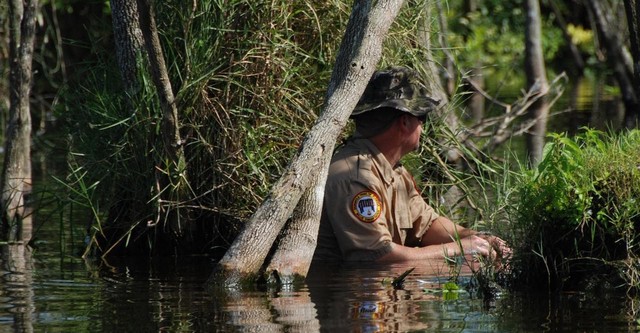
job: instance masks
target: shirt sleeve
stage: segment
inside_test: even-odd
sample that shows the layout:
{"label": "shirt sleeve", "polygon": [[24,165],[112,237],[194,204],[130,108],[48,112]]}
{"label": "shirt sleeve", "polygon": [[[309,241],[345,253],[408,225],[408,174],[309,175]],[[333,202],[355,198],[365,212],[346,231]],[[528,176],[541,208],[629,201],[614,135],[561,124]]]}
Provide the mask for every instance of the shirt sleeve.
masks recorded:
{"label": "shirt sleeve", "polygon": [[409,205],[413,222],[413,235],[416,239],[420,239],[429,228],[434,220],[440,216],[436,212],[424,199],[419,192],[412,176],[407,171],[404,178],[407,183],[406,186],[409,192]]}
{"label": "shirt sleeve", "polygon": [[325,197],[326,213],[332,226],[344,259],[354,261],[372,261],[390,252],[392,238],[387,225],[387,205],[382,200],[378,189],[370,184],[365,185],[355,181],[344,181],[331,184],[332,188],[328,188]]}

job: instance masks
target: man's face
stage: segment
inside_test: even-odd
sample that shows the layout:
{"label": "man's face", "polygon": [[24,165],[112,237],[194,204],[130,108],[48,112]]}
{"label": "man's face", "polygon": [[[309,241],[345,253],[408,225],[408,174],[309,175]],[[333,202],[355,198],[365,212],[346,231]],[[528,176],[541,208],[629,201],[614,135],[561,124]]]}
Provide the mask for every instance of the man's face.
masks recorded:
{"label": "man's face", "polygon": [[406,145],[406,153],[418,150],[420,146],[420,139],[423,129],[423,121],[417,117],[409,115],[405,115],[401,121],[406,121],[406,129],[408,130],[408,134],[405,141]]}

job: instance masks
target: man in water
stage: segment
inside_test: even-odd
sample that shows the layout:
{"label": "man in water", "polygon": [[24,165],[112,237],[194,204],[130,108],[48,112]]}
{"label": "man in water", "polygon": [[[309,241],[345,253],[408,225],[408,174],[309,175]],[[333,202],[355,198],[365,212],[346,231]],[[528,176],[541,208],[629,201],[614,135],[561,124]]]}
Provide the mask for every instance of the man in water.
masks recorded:
{"label": "man in water", "polygon": [[398,67],[375,72],[351,116],[355,120],[356,131],[343,147],[338,148],[332,159],[326,184],[323,210],[314,260],[332,260],[394,262],[452,257],[463,254],[472,254],[496,258],[511,251],[502,239],[465,228],[438,214],[422,198],[411,175],[400,163],[402,157],[419,148],[421,135],[428,113],[437,107],[438,102],[426,95],[425,90],[418,80],[417,73],[410,69]]}

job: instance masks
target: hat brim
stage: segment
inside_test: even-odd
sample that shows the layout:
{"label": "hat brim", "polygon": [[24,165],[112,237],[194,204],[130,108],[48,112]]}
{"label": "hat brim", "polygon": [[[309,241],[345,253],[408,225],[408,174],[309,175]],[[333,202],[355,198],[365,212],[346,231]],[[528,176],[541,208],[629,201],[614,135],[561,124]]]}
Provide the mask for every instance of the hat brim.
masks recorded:
{"label": "hat brim", "polygon": [[418,117],[424,116],[437,108],[439,102],[427,97],[425,97],[413,102],[419,106],[412,108],[408,106],[405,100],[401,99],[390,99],[374,103],[368,103],[359,105],[352,111],[351,117],[357,116],[373,110],[389,107],[412,115]]}

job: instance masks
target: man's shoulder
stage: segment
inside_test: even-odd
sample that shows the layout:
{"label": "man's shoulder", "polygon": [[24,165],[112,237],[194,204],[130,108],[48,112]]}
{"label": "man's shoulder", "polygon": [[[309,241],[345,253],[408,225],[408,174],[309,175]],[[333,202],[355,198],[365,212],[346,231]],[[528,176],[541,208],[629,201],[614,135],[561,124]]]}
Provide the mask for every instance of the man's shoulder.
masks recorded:
{"label": "man's shoulder", "polygon": [[371,152],[365,147],[354,145],[346,145],[336,152],[331,161],[329,172],[330,176],[339,176],[339,178],[358,178],[364,174],[366,174],[371,171],[374,163]]}
{"label": "man's shoulder", "polygon": [[335,194],[342,193],[346,195],[349,194],[354,194],[366,189],[371,190],[375,190],[379,189],[381,185],[381,181],[370,168],[365,167],[361,164],[358,168],[355,164],[350,164],[350,168],[345,164],[339,163],[330,169],[330,173],[326,183],[326,189]]}

